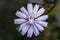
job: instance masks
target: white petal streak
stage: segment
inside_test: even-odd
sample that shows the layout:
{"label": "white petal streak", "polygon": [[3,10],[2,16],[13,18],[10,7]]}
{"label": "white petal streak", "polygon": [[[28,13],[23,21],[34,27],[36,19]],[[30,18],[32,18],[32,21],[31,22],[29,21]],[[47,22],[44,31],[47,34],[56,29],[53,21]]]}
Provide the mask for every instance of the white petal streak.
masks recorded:
{"label": "white petal streak", "polygon": [[45,12],[45,9],[43,8],[41,8],[36,14],[35,18],[41,15]]}
{"label": "white petal streak", "polygon": [[37,36],[39,35],[39,32],[36,26],[34,25],[33,24],[34,35]]}
{"label": "white petal streak", "polygon": [[38,10],[39,9],[39,5],[37,3],[34,7],[34,12],[35,14]]}
{"label": "white petal streak", "polygon": [[22,30],[21,34],[24,35],[26,34],[29,28],[29,26],[27,25],[25,25]]}
{"label": "white petal streak", "polygon": [[16,13],[16,17],[17,15],[18,17],[27,19],[28,18],[25,14],[20,12],[21,11],[17,11]]}
{"label": "white petal streak", "polygon": [[48,17],[48,15],[44,15],[40,17],[34,20],[46,20]]}
{"label": "white petal streak", "polygon": [[44,21],[38,21],[36,22],[42,25],[42,26],[47,27],[48,23]]}
{"label": "white petal streak", "polygon": [[23,7],[22,6],[20,10],[28,16],[29,16],[27,10]]}
{"label": "white petal streak", "polygon": [[28,31],[27,36],[28,37],[32,37],[33,33],[33,27],[31,26]]}
{"label": "white petal streak", "polygon": [[22,19],[15,19],[14,22],[16,24],[21,24],[27,21],[28,20]]}
{"label": "white petal streak", "polygon": [[32,3],[29,3],[27,6],[27,7],[29,14],[33,12],[33,7]]}
{"label": "white petal streak", "polygon": [[35,24],[36,26],[39,30],[41,32],[45,29],[40,25],[36,23]]}

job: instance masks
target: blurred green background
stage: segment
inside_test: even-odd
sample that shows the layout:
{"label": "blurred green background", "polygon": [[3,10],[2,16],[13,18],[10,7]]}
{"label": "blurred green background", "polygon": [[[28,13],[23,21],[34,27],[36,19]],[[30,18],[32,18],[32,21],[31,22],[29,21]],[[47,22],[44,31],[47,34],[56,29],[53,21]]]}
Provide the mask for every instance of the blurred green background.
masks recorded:
{"label": "blurred green background", "polygon": [[55,16],[56,15],[59,10],[60,12],[60,0],[55,0],[57,1],[51,0],[53,1],[49,0],[44,0],[45,3],[43,5],[46,9],[46,14],[50,15],[49,16],[48,21],[47,19],[48,23],[49,23],[47,28],[45,28],[44,32],[40,33],[40,35],[36,37],[34,36],[31,38],[27,38],[25,34],[25,36],[20,35],[20,34],[16,29],[17,25],[14,24],[14,19],[16,19],[17,18],[15,14],[17,10],[19,10],[21,6],[25,6],[25,8],[28,2],[27,0],[0,0],[0,40],[60,40],[60,29],[58,25],[58,23]]}

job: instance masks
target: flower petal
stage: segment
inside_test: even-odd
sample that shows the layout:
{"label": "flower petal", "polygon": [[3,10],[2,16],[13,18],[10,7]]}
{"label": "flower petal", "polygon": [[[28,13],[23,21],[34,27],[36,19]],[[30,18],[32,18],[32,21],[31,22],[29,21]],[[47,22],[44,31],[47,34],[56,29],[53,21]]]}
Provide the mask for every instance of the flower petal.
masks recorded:
{"label": "flower petal", "polygon": [[40,17],[34,20],[46,20],[48,17],[48,15],[44,15]]}
{"label": "flower petal", "polygon": [[28,20],[22,19],[15,19],[14,22],[16,24],[21,24],[27,21]]}
{"label": "flower petal", "polygon": [[40,25],[36,23],[35,24],[36,26],[39,30],[41,32],[45,29]]}
{"label": "flower petal", "polygon": [[35,14],[38,10],[39,9],[39,5],[37,3],[34,7],[34,12]]}
{"label": "flower petal", "polygon": [[37,36],[39,35],[39,32],[36,26],[34,24],[33,27],[34,35]]}
{"label": "flower petal", "polygon": [[27,10],[23,7],[22,6],[20,10],[28,16],[29,16]]}
{"label": "flower petal", "polygon": [[39,17],[41,15],[46,11],[44,10],[46,9],[42,8],[35,14],[35,18]]}
{"label": "flower petal", "polygon": [[47,27],[48,23],[44,21],[38,21],[36,22],[45,27]]}
{"label": "flower petal", "polygon": [[27,6],[28,11],[31,16],[31,13],[33,13],[33,7],[32,3],[29,3]]}
{"label": "flower petal", "polygon": [[23,35],[25,35],[29,28],[29,25],[28,24],[24,26],[21,33]]}
{"label": "flower petal", "polygon": [[20,31],[19,32],[20,26],[19,26],[16,28],[19,33]]}
{"label": "flower petal", "polygon": [[27,19],[28,18],[25,14],[18,11],[16,12],[16,16],[17,16],[21,18]]}
{"label": "flower petal", "polygon": [[31,26],[28,31],[27,36],[28,37],[32,37],[33,33],[33,26]]}
{"label": "flower petal", "polygon": [[19,30],[20,31],[26,26],[27,22],[22,24],[21,23]]}

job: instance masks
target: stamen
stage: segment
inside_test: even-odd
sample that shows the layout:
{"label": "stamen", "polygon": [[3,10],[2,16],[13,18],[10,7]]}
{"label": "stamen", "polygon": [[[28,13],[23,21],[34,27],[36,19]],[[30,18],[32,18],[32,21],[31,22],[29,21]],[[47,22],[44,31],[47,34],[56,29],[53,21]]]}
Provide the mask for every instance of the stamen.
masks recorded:
{"label": "stamen", "polygon": [[34,19],[29,19],[29,23],[32,24],[34,23]]}

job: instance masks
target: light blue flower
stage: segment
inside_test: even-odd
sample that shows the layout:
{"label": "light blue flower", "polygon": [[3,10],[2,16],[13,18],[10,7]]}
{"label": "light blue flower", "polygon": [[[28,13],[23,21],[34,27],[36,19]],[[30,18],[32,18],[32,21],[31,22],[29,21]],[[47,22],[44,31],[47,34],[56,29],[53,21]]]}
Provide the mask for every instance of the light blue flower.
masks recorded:
{"label": "light blue flower", "polygon": [[37,5],[37,4],[33,7],[32,3],[28,3],[27,7],[27,11],[24,7],[21,7],[20,11],[18,11],[16,12],[16,16],[20,17],[19,18],[14,20],[15,25],[16,24],[20,24],[19,27],[15,28],[19,31],[17,32],[21,32],[22,35],[25,35],[27,32],[27,37],[32,37],[33,33],[35,36],[38,36],[40,31],[41,32],[45,29],[42,27],[47,27],[48,23],[43,20],[46,20],[48,17],[48,15],[43,15],[42,17],[42,15],[45,11],[45,9],[44,8],[40,8],[39,10],[39,5]]}

